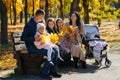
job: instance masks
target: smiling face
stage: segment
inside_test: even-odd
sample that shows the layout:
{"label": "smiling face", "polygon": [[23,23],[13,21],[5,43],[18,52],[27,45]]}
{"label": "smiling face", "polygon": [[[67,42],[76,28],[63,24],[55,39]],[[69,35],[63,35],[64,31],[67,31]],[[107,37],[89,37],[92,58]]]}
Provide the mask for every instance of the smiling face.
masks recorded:
{"label": "smiling face", "polygon": [[57,24],[58,27],[61,27],[63,25],[63,21],[59,19],[56,24]]}
{"label": "smiling face", "polygon": [[40,28],[39,26],[38,32],[41,34],[43,34],[45,30],[45,29],[42,25]]}

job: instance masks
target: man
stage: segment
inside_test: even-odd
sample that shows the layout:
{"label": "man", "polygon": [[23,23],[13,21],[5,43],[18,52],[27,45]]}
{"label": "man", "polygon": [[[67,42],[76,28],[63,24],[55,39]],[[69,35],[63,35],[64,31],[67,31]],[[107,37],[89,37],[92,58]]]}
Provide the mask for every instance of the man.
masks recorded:
{"label": "man", "polygon": [[[41,10],[37,10],[34,17],[32,18],[31,19],[25,26],[21,37],[21,40],[25,41],[25,43],[29,53],[34,53],[45,56],[47,55],[47,50],[43,49],[38,49],[35,47],[34,42],[36,40],[38,40],[38,38],[34,38],[34,36],[36,32],[37,26],[36,26],[38,22],[44,23],[44,18],[45,14],[44,10],[40,9]],[[56,64],[57,60],[56,62],[57,58],[57,54],[58,54],[55,48],[54,51],[52,54],[52,60],[54,64],[54,66],[51,66],[47,60],[46,60],[44,65],[41,71],[41,74],[40,74],[42,78],[48,78],[46,79],[51,78],[50,75],[54,76],[53,77],[59,78],[62,76],[56,72]]]}

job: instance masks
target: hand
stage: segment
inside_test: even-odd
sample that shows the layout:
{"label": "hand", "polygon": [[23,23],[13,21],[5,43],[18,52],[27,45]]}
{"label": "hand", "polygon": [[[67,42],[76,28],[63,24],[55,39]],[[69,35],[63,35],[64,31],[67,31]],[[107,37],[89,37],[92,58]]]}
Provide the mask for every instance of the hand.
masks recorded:
{"label": "hand", "polygon": [[42,39],[40,37],[36,37],[35,40],[36,41],[40,41]]}

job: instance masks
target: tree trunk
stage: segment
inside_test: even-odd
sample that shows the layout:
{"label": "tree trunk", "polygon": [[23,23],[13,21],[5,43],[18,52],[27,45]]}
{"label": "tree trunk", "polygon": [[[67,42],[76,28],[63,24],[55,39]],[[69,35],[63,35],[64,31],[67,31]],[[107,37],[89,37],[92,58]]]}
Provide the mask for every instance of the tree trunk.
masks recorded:
{"label": "tree trunk", "polygon": [[22,21],[23,16],[23,12],[21,10],[20,15],[20,23],[22,23],[23,19]]}
{"label": "tree trunk", "polygon": [[33,5],[32,16],[34,16],[34,0],[33,1]]}
{"label": "tree trunk", "polygon": [[85,21],[84,19],[85,24],[89,24],[89,8],[88,10],[89,4],[89,0],[84,0],[83,3],[84,13],[84,17]]}
{"label": "tree trunk", "polygon": [[120,29],[120,21],[118,24],[118,29]]}
{"label": "tree trunk", "polygon": [[25,15],[25,24],[27,24],[27,8],[28,4],[27,6],[27,0],[25,0],[25,9],[24,7]]}
{"label": "tree trunk", "polygon": [[47,20],[49,12],[48,9],[48,0],[45,0],[45,22]]}
{"label": "tree trunk", "polygon": [[16,16],[16,1],[13,0],[12,2],[13,4],[13,9],[14,17],[14,21],[13,25],[16,25],[16,19],[17,21]]}
{"label": "tree trunk", "polygon": [[8,18],[7,13],[7,9],[5,5],[2,1],[3,0],[0,0],[0,7],[1,21],[1,37],[0,41],[1,39],[1,44],[4,45],[8,45],[8,35],[7,32],[8,34],[7,30]]}
{"label": "tree trunk", "polygon": [[79,11],[80,9],[79,8],[79,4],[80,0],[73,0],[72,4],[71,5],[70,11],[70,15],[75,11]]}
{"label": "tree trunk", "polygon": [[101,19],[98,19],[98,27],[102,26],[101,25]]}
{"label": "tree trunk", "polygon": [[13,5],[10,5],[10,18],[11,26],[13,24],[12,21],[12,13],[11,6]]}
{"label": "tree trunk", "polygon": [[60,15],[62,19],[64,19],[63,12],[63,7],[62,0],[59,0],[60,4]]}

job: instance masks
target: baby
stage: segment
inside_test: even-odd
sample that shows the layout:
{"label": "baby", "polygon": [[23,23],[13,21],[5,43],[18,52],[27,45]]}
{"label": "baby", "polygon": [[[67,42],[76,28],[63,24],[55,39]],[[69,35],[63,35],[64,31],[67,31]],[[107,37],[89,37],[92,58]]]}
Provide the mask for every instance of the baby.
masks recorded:
{"label": "baby", "polygon": [[[35,41],[34,40],[34,45],[39,49],[43,48],[47,50],[48,51],[47,54],[47,59],[51,65],[55,65],[54,64],[51,59],[52,51],[53,53],[53,48],[57,50],[58,52],[58,58],[63,61],[63,60],[60,56],[60,54],[58,46],[54,44],[50,41],[50,37],[48,33],[46,32],[46,28],[44,24],[43,23],[39,23],[38,22],[37,27],[36,33],[34,37],[40,39]],[[46,35],[47,39],[48,40],[43,43],[42,40],[42,36],[45,35]]]}

